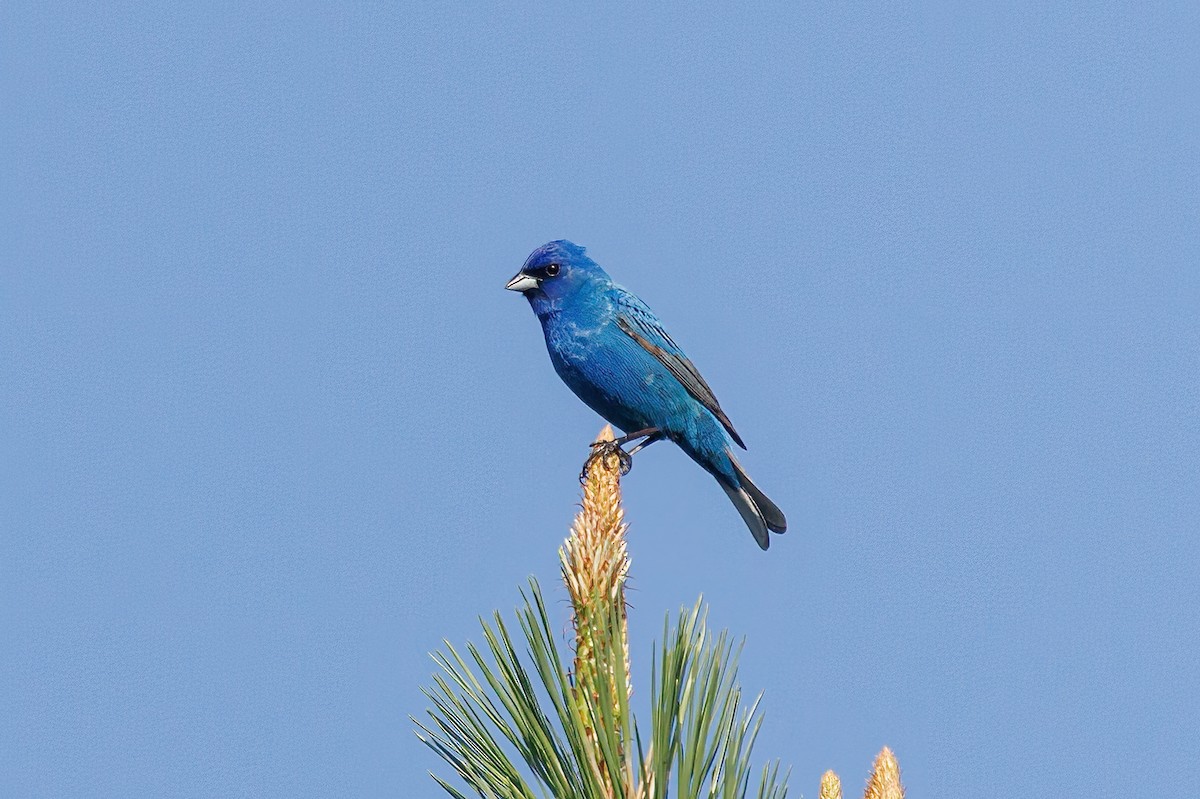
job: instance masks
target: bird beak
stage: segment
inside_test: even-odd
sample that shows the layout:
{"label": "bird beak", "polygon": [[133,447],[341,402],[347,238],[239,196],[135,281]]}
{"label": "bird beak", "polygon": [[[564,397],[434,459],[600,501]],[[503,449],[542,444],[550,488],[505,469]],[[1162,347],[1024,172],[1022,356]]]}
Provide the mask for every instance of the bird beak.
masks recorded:
{"label": "bird beak", "polygon": [[506,285],[505,288],[512,291],[524,292],[538,287],[541,283],[535,278],[522,272],[518,272]]}

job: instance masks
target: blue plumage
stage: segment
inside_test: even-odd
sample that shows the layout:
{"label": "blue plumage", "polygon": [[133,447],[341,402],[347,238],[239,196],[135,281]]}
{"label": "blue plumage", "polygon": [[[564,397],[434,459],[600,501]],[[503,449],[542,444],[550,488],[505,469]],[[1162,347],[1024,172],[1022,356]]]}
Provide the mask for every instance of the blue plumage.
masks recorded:
{"label": "blue plumage", "polygon": [[541,322],[551,360],[558,375],[588,406],[632,438],[644,438],[629,454],[662,438],[668,438],[717,479],[742,516],[762,549],[769,546],[768,531],[782,533],[786,528],[785,516],[748,478],[733,455],[732,445],[745,446],[702,377],[652,312],[639,298],[611,281],[606,272],[586,255],[584,248],[567,241],[553,241],[536,249],[506,287],[523,293]]}

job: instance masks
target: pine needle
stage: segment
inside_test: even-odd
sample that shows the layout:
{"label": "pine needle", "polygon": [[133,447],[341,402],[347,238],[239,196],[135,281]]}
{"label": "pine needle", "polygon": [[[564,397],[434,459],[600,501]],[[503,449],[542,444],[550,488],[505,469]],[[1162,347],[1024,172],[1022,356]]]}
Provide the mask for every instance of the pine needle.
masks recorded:
{"label": "pine needle", "polygon": [[[662,641],[651,668],[649,735],[641,736],[632,715],[626,588],[629,566],[618,456],[601,454],[588,464],[580,509],[559,552],[563,579],[570,598],[574,654],[560,653],[555,628],[537,583],[532,577],[517,613],[524,652],[499,613],[480,619],[485,644],[458,650],[448,643],[433,658],[440,671],[425,692],[431,703],[426,722],[417,721],[418,737],[448,764],[471,792],[485,799],[532,799],[551,796],[584,799],[666,799],[669,793],[682,799],[744,799],[750,790],[750,753],[761,724],[757,699],[746,702],[736,679],[739,647],[725,633],[708,630],[702,599],[664,624]],[[786,799],[788,773],[775,761],[764,766],[758,780],[757,799]],[[435,782],[456,799],[468,795],[436,775]],[[613,430],[606,426],[598,441],[613,441]]]}

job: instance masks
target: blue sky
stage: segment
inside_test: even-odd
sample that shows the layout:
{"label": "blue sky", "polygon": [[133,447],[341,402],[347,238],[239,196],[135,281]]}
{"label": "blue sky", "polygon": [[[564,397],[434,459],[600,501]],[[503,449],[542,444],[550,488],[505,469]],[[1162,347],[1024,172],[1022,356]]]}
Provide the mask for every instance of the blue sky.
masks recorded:
{"label": "blue sky", "polygon": [[554,592],[556,550],[575,508],[579,462],[601,422],[556,380],[526,302],[501,288],[534,246],[570,237],[657,311],[706,376],[750,448],[742,463],[789,515],[790,532],[762,554],[712,480],[666,444],[643,452],[626,486],[633,563],[634,643],[644,662],[665,612],[705,594],[714,622],[746,637],[742,684],[767,693],[758,754],[793,764],[793,790],[813,796],[824,768],[841,772],[851,796],[882,744],[896,749],[911,796],[1173,795],[1194,769],[1200,698],[1200,271],[1200,16],[1193,4],[615,6],[603,11],[516,4],[424,8],[402,4],[6,5],[0,12],[3,487],[0,492],[0,794],[7,796],[438,796],[425,771],[439,765],[410,734],[440,640],[478,639],[476,615],[513,607],[529,573]]}

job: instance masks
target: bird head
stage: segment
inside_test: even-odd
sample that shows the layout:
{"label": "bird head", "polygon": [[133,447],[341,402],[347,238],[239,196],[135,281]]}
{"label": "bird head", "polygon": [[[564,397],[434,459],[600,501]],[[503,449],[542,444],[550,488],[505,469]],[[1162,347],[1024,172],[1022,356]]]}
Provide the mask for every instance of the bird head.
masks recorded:
{"label": "bird head", "polygon": [[521,292],[534,306],[536,311],[542,305],[556,305],[569,298],[592,280],[608,278],[606,273],[586,255],[585,248],[565,240],[556,240],[543,245],[530,254],[520,271],[506,285],[507,289]]}

